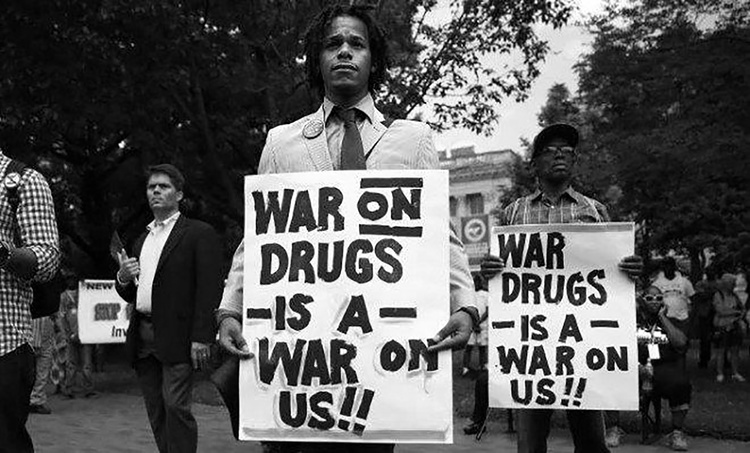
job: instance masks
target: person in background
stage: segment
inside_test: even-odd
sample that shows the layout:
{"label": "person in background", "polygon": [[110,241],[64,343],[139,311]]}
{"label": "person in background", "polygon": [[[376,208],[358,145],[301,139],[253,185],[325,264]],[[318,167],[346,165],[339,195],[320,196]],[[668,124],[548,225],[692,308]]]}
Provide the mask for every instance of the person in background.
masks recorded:
{"label": "person in background", "polygon": [[191,453],[197,451],[198,431],[197,423],[192,411],[192,393],[195,371],[210,366],[210,343],[215,340],[216,332],[212,315],[221,294],[221,242],[213,227],[204,222],[189,218],[179,211],[186,179],[177,168],[169,163],[149,167],[145,193],[154,219],[135,242],[130,257],[123,252],[116,280],[116,290],[125,301],[134,306],[126,337],[126,351],[138,378],[152,430],[159,452]]}
{"label": "person in background", "polygon": [[54,387],[54,394],[63,394],[67,364],[67,354],[68,342],[62,330],[61,321],[61,314],[59,311],[55,319],[56,326],[54,340],[54,346],[52,352],[52,364],[50,368],[50,374],[49,378],[50,382]]}
{"label": "person in background", "polygon": [[694,289],[691,283],[687,278],[677,271],[676,260],[672,257],[667,257],[662,260],[661,271],[652,284],[660,289],[664,297],[664,302],[667,307],[670,318],[681,320],[688,320],[690,312],[691,300],[695,293]]}
{"label": "person in background", "polygon": [[748,284],[746,272],[742,266],[738,266],[735,273],[736,279],[734,290],[735,295],[736,294],[746,311],[748,309],[747,305],[748,295],[747,288],[748,290]]}
{"label": "person in background", "polygon": [[724,372],[725,356],[727,352],[731,355],[730,366],[732,379],[739,382],[745,382],[745,378],[738,372],[739,362],[739,350],[747,330],[744,308],[734,291],[736,276],[725,272],[718,282],[716,292],[713,298],[713,306],[714,312],[713,323],[717,348],[716,359],[717,372],[716,381],[722,383],[725,379]]}
{"label": "person in background", "polygon": [[66,368],[61,387],[61,393],[68,398],[75,398],[74,390],[76,377],[80,374],[82,395],[87,398],[98,397],[98,393],[94,390],[93,373],[93,358],[94,344],[82,344],[79,337],[78,316],[78,281],[73,275],[67,278],[67,288],[60,296],[60,324],[63,334],[67,341],[67,353]]}
{"label": "person in background", "polygon": [[54,345],[55,325],[53,321],[53,316],[46,316],[32,320],[32,348],[34,349],[36,370],[35,380],[30,399],[30,412],[38,414],[50,414],[51,410],[47,404],[47,396],[46,387],[49,381],[50,370],[52,362],[52,356]]}
{"label": "person in background", "polygon": [[693,297],[693,313],[692,320],[699,343],[699,356],[698,367],[703,369],[707,368],[711,355],[711,341],[713,333],[713,297],[715,290],[715,282],[712,275],[705,280],[698,281],[695,285],[695,294]]}
{"label": "person in background", "polygon": [[743,265],[738,266],[736,276],[737,278],[734,291],[740,300],[745,310],[745,324],[750,332],[750,308],[748,305],[748,285],[746,267]]}
{"label": "person in background", "polygon": [[[691,401],[692,387],[686,367],[686,352],[688,348],[688,321],[670,317],[661,290],[655,286],[649,286],[637,301],[637,322],[638,356],[640,367],[644,372],[639,373],[649,383],[641,382],[641,391],[649,386],[653,393],[668,400],[670,404],[672,429],[666,440],[666,445],[674,451],[686,451],[688,447],[687,437],[684,431],[684,423]],[[620,426],[619,412],[607,412],[608,428],[606,438],[607,446],[611,448],[619,446],[624,432]]]}
{"label": "person in background", "polygon": [[471,363],[472,361],[473,352],[477,345],[476,342],[476,332],[473,332],[468,341],[463,351],[462,358],[462,367],[461,376],[465,377],[469,375],[473,368]]}
{"label": "person in background", "polygon": [[479,367],[474,389],[474,408],[470,423],[464,427],[463,432],[468,435],[477,434],[484,427],[489,405],[488,396],[488,373],[487,369],[488,357],[488,304],[489,296],[487,282],[480,274],[476,274],[474,278],[476,301],[476,305],[480,314],[480,322],[478,331],[473,332],[472,336],[475,340],[479,353]]}

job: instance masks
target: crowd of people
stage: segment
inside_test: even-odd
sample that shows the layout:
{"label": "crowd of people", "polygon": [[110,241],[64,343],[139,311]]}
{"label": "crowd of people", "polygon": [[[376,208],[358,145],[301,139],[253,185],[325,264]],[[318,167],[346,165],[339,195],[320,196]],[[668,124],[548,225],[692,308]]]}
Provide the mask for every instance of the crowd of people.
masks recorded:
{"label": "crowd of people", "polygon": [[[194,372],[208,367],[215,338],[226,352],[243,360],[251,355],[241,331],[244,249],[242,242],[235,252],[228,276],[221,275],[221,245],[214,227],[180,213],[186,179],[172,163],[149,167],[145,194],[154,219],[128,249],[119,250],[119,269],[114,277],[118,293],[133,307],[126,339],[127,357],[136,374],[157,448],[161,452],[195,452],[199,430],[191,409]],[[387,43],[384,31],[364,6],[332,5],[315,17],[305,37],[305,61],[309,84],[320,91],[322,101],[318,112],[269,130],[257,173],[261,174],[318,171],[439,168],[429,126],[421,122],[388,119],[376,108],[373,96],[387,75]],[[46,381],[56,344],[65,344],[66,374],[60,391],[70,398],[76,376],[81,378],[80,396],[93,398],[93,346],[81,344],[76,319],[77,295],[72,288],[62,293],[59,315],[31,320],[31,281],[50,280],[59,264],[60,254],[51,193],[42,175],[28,168],[17,176],[24,202],[16,212],[4,204],[0,213],[0,390],[0,452],[33,452],[33,443],[25,427],[29,412],[47,413],[41,383]],[[644,383],[670,400],[673,428],[668,445],[677,450],[688,448],[682,427],[690,402],[691,387],[683,368],[690,322],[699,327],[701,341],[716,341],[717,382],[725,380],[724,364],[729,364],[729,379],[745,381],[738,370],[740,345],[747,329],[744,306],[747,296],[733,275],[705,281],[696,293],[688,279],[677,272],[673,260],[665,259],[662,270],[643,290],[638,303],[639,322],[645,340],[642,358]],[[579,133],[572,125],[556,124],[543,128],[533,141],[531,163],[538,181],[538,190],[511,203],[502,211],[501,225],[609,222],[606,206],[572,188]],[[446,241],[450,251],[450,318],[435,334],[430,352],[463,347],[473,332],[472,349],[478,349],[480,368],[474,415],[466,433],[481,432],[487,414],[487,280],[504,271],[504,260],[490,255],[481,264],[481,273],[472,281],[464,248],[452,228]],[[604,413],[597,410],[565,410],[576,451],[605,452],[615,445],[609,433],[616,433],[616,414],[606,433]],[[553,410],[525,409],[516,411],[518,452],[546,452]],[[264,442],[266,452],[393,452],[395,444]],[[643,261],[639,256],[624,256],[618,270],[637,282],[643,274]],[[0,152],[0,169],[8,168],[11,160]]]}

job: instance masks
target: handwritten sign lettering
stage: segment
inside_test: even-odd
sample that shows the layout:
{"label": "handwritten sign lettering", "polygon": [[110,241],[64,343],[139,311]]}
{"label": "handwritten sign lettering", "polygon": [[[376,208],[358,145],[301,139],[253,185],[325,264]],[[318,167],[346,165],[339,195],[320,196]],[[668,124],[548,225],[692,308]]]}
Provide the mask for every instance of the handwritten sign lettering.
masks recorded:
{"label": "handwritten sign lettering", "polygon": [[635,307],[633,283],[616,267],[620,259],[633,253],[633,224],[605,224],[527,225],[494,228],[490,245],[492,253],[506,260],[506,269],[490,282],[489,380],[491,405],[495,407],[528,408],[609,409],[637,410],[637,358],[635,338]]}
{"label": "handwritten sign lettering", "polygon": [[242,440],[277,440],[367,442],[452,442],[452,410],[450,353],[428,353],[432,335],[446,322],[449,312],[447,174],[443,171],[347,172],[251,176],[246,179],[246,211],[243,333],[255,357],[242,363],[240,378],[240,435]]}

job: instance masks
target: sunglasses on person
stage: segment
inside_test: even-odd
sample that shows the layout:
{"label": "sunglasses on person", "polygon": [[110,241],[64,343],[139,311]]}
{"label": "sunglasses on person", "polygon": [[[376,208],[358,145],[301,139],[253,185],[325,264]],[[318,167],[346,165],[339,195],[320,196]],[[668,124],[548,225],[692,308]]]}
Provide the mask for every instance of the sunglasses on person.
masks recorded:
{"label": "sunglasses on person", "polygon": [[540,154],[547,155],[556,155],[558,152],[565,156],[572,156],[575,152],[575,148],[571,146],[545,146],[540,150]]}
{"label": "sunglasses on person", "polygon": [[645,301],[650,302],[655,301],[659,302],[663,301],[663,295],[646,295],[643,297]]}

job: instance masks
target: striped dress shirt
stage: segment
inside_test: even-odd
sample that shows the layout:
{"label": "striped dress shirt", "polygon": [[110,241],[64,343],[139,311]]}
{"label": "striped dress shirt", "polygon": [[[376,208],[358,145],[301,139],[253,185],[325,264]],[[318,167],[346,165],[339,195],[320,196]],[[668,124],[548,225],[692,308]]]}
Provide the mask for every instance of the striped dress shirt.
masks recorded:
{"label": "striped dress shirt", "polygon": [[569,187],[561,196],[559,201],[555,202],[538,190],[531,195],[519,198],[504,208],[500,221],[500,225],[540,224],[591,223],[609,222],[610,220],[606,207],[601,203],[580,193]]}

